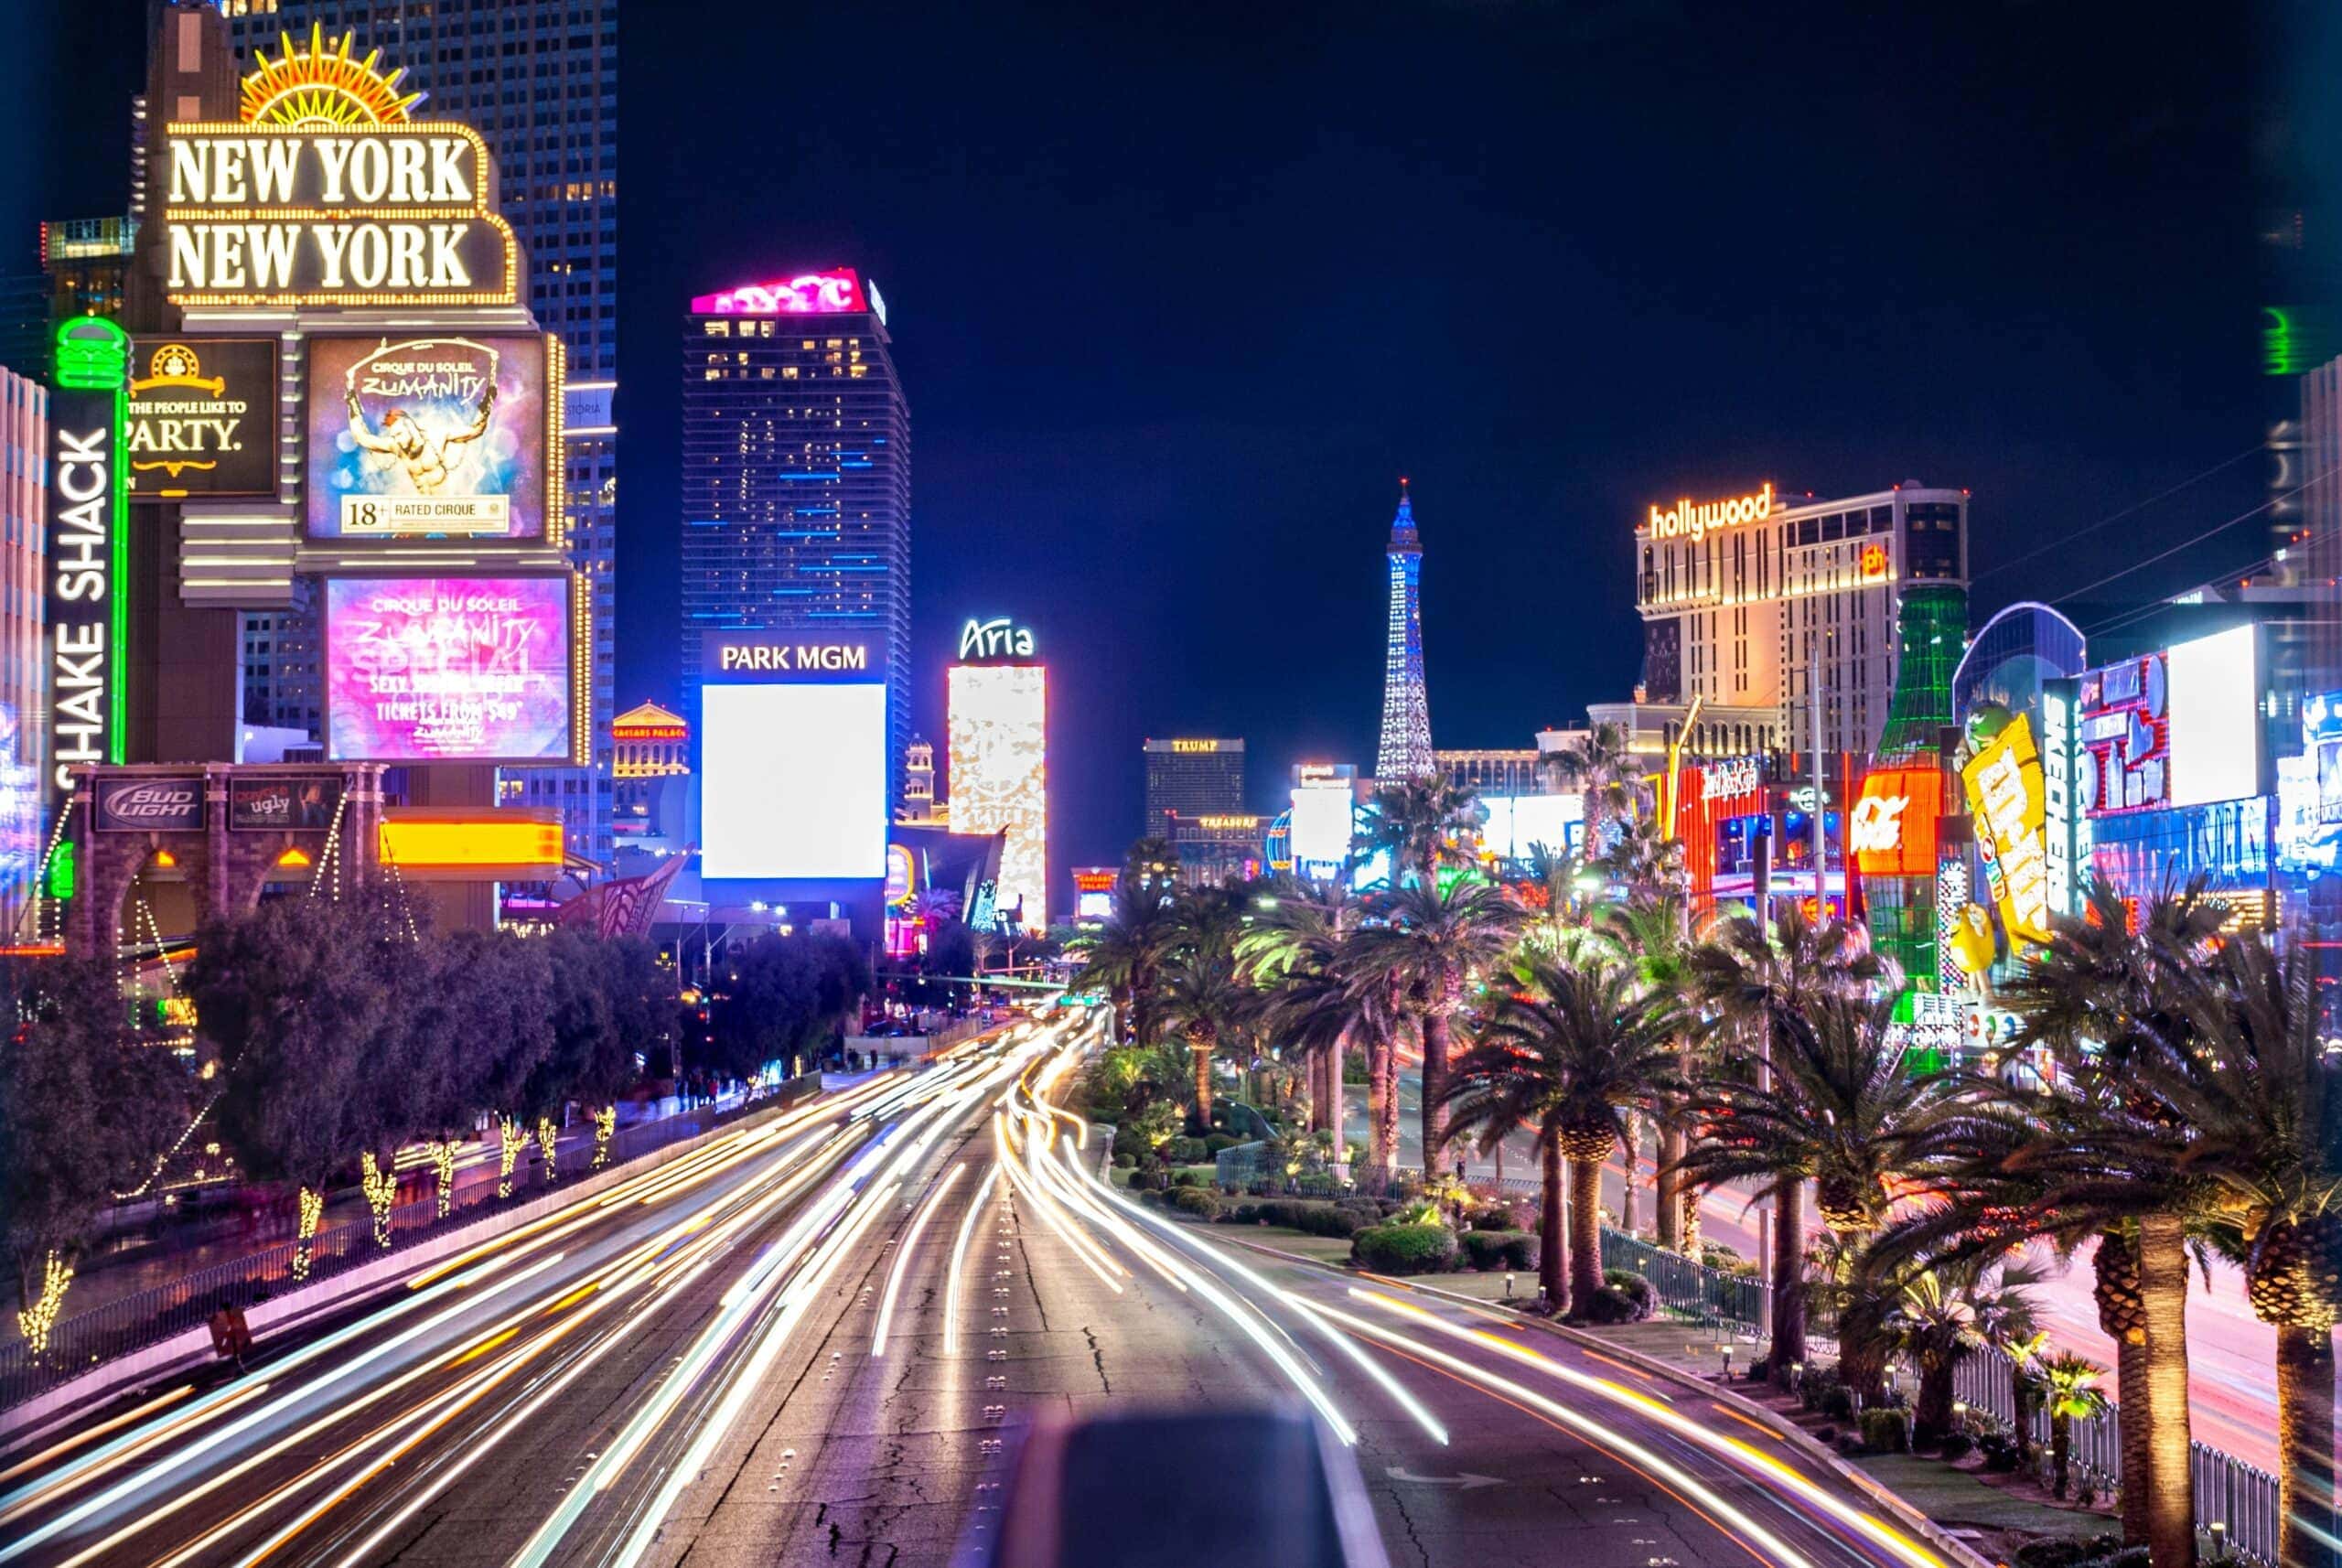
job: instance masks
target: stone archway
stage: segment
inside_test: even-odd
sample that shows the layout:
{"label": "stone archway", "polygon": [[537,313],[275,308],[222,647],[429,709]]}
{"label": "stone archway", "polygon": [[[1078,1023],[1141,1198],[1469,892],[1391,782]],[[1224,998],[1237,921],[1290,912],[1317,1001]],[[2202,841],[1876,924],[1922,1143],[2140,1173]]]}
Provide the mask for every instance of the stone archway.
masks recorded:
{"label": "stone archway", "polygon": [[134,944],[149,933],[124,930],[126,899],[142,876],[164,865],[189,888],[193,918],[251,908],[288,865],[306,871],[329,861],[345,886],[363,886],[377,876],[382,766],[376,764],[145,764],[78,768],[68,831],[75,844],[79,884],[64,920],[67,952],[77,957],[114,957],[127,935]]}

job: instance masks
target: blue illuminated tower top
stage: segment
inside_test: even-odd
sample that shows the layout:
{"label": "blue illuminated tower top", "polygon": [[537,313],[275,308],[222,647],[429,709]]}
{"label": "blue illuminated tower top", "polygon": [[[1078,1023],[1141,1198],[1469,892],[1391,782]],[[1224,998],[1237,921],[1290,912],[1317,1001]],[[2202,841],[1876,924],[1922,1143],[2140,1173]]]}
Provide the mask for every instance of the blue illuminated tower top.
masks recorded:
{"label": "blue illuminated tower top", "polygon": [[1428,717],[1419,588],[1422,551],[1406,478],[1401,478],[1402,491],[1386,554],[1389,571],[1389,598],[1383,709],[1376,769],[1379,780],[1389,782],[1427,776],[1435,769]]}

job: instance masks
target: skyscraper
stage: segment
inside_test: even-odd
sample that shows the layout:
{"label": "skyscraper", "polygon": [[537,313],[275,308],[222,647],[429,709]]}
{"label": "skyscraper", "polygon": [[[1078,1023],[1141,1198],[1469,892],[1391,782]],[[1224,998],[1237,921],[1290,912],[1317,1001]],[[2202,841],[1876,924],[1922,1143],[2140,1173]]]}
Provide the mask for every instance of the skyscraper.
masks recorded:
{"label": "skyscraper", "polygon": [[[520,239],[528,265],[528,303],[538,323],[564,339],[569,373],[564,417],[568,532],[575,564],[591,584],[593,733],[589,769],[534,769],[512,775],[513,804],[560,809],[569,849],[607,867],[611,863],[616,470],[618,67],[618,0],[434,0],[429,4],[385,4],[381,0],[223,0],[239,60],[248,64],[256,46],[275,52],[280,34],[354,32],[360,52],[380,48],[386,69],[403,68],[403,89],[424,92],[413,115],[466,120],[486,139],[499,169],[501,211]],[[284,610],[266,615],[272,646],[286,646]],[[300,680],[263,680],[262,685],[299,689]],[[260,628],[248,624],[244,641],[255,644]]]}
{"label": "skyscraper", "polygon": [[1240,737],[1183,737],[1144,740],[1144,810],[1140,837],[1172,837],[1170,819],[1175,816],[1195,817],[1240,813],[1244,810],[1245,742]]}
{"label": "skyscraper", "polygon": [[1378,779],[1387,782],[1426,776],[1435,769],[1429,723],[1424,673],[1419,585],[1422,553],[1404,478],[1387,552],[1389,593],[1384,699],[1376,771]]}
{"label": "skyscraper", "polygon": [[695,297],[684,326],[682,361],[682,651],[687,716],[698,724],[703,654],[709,636],[745,630],[860,636],[885,649],[888,769],[897,772],[908,738],[910,455],[908,406],[893,366],[883,298],[852,269],[838,268]]}

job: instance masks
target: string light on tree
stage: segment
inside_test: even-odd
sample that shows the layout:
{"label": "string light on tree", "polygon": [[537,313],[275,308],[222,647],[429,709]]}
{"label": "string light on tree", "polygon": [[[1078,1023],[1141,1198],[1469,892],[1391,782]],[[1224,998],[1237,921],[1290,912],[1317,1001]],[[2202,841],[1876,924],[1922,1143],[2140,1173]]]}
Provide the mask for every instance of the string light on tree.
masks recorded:
{"label": "string light on tree", "polygon": [[46,1354],[55,1325],[60,1314],[62,1301],[75,1273],[72,1263],[59,1250],[52,1249],[46,1253],[40,1293],[30,1306],[19,1310],[16,1315],[19,1329],[32,1359],[38,1361]]}
{"label": "string light on tree", "polygon": [[381,1167],[373,1152],[370,1150],[361,1153],[361,1190],[373,1216],[374,1238],[379,1248],[388,1249],[392,1244],[392,1210],[395,1200],[397,1183],[394,1172]]}

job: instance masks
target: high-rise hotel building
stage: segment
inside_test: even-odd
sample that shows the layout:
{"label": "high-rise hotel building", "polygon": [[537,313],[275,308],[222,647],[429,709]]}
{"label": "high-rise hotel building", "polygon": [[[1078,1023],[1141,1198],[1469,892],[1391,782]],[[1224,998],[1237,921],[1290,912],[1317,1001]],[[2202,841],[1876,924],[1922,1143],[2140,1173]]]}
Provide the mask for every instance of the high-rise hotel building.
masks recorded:
{"label": "high-rise hotel building", "polygon": [[1144,807],[1140,836],[1173,838],[1173,818],[1235,815],[1244,811],[1245,778],[1245,742],[1240,737],[1184,737],[1144,740]]}
{"label": "high-rise hotel building", "polygon": [[1818,695],[1821,752],[1866,755],[1881,748],[1907,642],[1918,639],[1911,657],[1941,660],[1946,680],[1960,653],[1967,579],[1967,492],[1906,483],[1887,490],[1833,500],[1782,499],[1768,483],[1752,494],[1720,501],[1655,504],[1637,525],[1637,604],[1646,628],[1638,708],[1682,709],[1702,699],[1692,750],[1715,755],[1783,748],[1810,754]]}
{"label": "high-rise hotel building", "polygon": [[708,634],[745,630],[861,635],[886,647],[890,797],[900,795],[899,763],[909,739],[910,416],[892,360],[883,298],[854,271],[839,267],[693,298],[683,329],[682,364],[682,659],[687,718],[698,725],[703,650]]}
{"label": "high-rise hotel building", "polygon": [[[404,68],[402,89],[426,94],[412,112],[418,120],[445,117],[470,124],[487,141],[500,174],[501,211],[520,240],[527,264],[527,303],[537,322],[564,340],[568,372],[564,420],[568,540],[591,588],[592,766],[585,769],[514,769],[507,783],[511,804],[560,810],[569,849],[607,867],[612,864],[616,469],[618,0],[220,0],[240,62],[249,63],[255,47],[274,52],[281,34],[305,37],[314,24],[329,38],[353,32],[360,54],[380,48],[387,64]],[[246,689],[284,693],[283,712],[316,710],[315,631],[282,611],[254,612],[245,627],[245,645],[308,654],[308,669],[246,671]]]}

